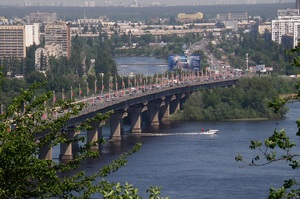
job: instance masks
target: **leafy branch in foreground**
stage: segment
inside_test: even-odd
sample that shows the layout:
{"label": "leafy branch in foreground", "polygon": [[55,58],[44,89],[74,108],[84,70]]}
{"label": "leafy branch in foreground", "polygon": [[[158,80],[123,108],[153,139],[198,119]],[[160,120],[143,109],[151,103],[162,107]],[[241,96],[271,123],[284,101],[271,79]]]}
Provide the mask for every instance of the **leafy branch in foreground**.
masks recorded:
{"label": "leafy branch in foreground", "polygon": [[[68,140],[64,131],[65,125],[71,116],[77,116],[85,106],[83,103],[76,104],[71,101],[66,102],[60,101],[51,106],[47,106],[47,102],[53,97],[51,92],[40,95],[35,98],[35,90],[44,85],[42,84],[35,84],[27,90],[23,90],[19,96],[15,98],[5,114],[0,115],[0,198],[90,198],[94,193],[102,194],[104,198],[139,198],[137,189],[127,183],[125,185],[110,183],[105,178],[111,173],[116,171],[127,163],[127,157],[140,150],[141,144],[139,143],[130,151],[121,155],[118,159],[114,160],[111,164],[99,169],[95,174],[87,176],[84,171],[80,171],[80,164],[85,158],[92,157],[99,157],[98,152],[90,150],[90,146],[96,144],[102,144],[104,140],[94,143],[87,143],[80,148],[71,161],[58,163],[52,160],[39,159],[38,157],[41,151],[44,147],[52,147],[62,143],[70,144],[77,141],[86,142],[84,137],[69,139]],[[150,188],[150,198],[159,198],[160,192],[158,188]],[[89,129],[94,121],[90,119],[79,127]],[[99,121],[108,119],[110,113],[103,115],[97,115],[96,118]],[[63,114],[57,115],[57,107],[68,111]]]}
{"label": "leafy branch in foreground", "polygon": [[[297,145],[289,140],[291,139],[285,134],[287,133],[283,130],[279,131],[275,130],[272,136],[271,136],[262,143],[261,141],[251,141],[251,145],[249,146],[251,150],[258,150],[259,154],[255,155],[251,162],[248,162],[244,160],[243,156],[239,154],[235,158],[236,162],[241,162],[246,166],[264,166],[276,162],[280,161],[284,161],[293,169],[299,169],[300,165],[298,159],[300,156],[300,154],[293,153],[293,149]],[[284,198],[298,198],[300,194],[300,190],[299,187],[294,188],[297,183],[295,179],[287,179],[282,187],[278,189],[270,188],[269,199]],[[275,151],[279,149],[284,153],[279,154]]]}

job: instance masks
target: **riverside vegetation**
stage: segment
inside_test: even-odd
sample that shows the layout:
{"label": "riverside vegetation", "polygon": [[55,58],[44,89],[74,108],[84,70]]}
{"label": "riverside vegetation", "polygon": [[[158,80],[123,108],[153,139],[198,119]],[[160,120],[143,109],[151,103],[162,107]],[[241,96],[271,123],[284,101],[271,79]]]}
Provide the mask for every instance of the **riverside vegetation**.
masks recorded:
{"label": "riverside vegetation", "polygon": [[175,120],[188,120],[192,121],[209,120],[223,120],[246,119],[268,119],[282,117],[288,112],[288,108],[282,107],[276,113],[268,107],[268,103],[275,98],[279,97],[280,95],[294,93],[296,88],[295,86],[296,82],[299,82],[297,78],[291,78],[275,76],[266,76],[262,77],[253,77],[249,78],[245,77],[240,79],[235,86],[224,88],[217,88],[209,90],[201,90],[193,94],[184,105],[184,111],[178,113],[172,118]]}

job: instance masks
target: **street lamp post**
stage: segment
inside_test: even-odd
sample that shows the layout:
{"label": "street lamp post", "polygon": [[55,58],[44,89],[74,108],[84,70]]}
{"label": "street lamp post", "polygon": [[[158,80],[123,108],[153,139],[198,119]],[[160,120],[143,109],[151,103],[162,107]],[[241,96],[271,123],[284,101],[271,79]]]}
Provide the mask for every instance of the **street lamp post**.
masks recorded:
{"label": "street lamp post", "polygon": [[71,85],[71,90],[70,97],[71,101],[73,97],[73,90]]}
{"label": "street lamp post", "polygon": [[111,98],[111,93],[112,79],[114,77],[109,77],[109,101]]}
{"label": "street lamp post", "polygon": [[86,93],[88,97],[89,91],[88,81],[86,81],[86,84],[87,88],[86,88],[87,90]]}
{"label": "street lamp post", "polygon": [[103,95],[103,91],[104,87],[103,82],[104,73],[100,73],[101,77],[101,97]]}
{"label": "street lamp post", "polygon": [[95,80],[94,83],[94,93],[96,96],[97,88],[97,80]]}
{"label": "street lamp post", "polygon": [[62,88],[62,99],[63,101],[65,97],[64,96],[64,88]]}
{"label": "street lamp post", "polygon": [[79,94],[78,92],[79,95],[79,99],[81,96],[81,85],[79,83]]}
{"label": "street lamp post", "polygon": [[115,78],[115,89],[116,93],[118,89],[118,80],[116,76]]}
{"label": "street lamp post", "polygon": [[56,101],[55,92],[56,91],[53,91],[53,103],[54,105]]}

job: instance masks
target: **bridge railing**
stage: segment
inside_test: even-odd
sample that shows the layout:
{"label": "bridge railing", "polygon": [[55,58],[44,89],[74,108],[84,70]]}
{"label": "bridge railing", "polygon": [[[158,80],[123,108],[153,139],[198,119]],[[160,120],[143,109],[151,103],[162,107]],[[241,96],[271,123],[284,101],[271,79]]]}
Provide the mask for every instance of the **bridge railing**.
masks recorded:
{"label": "bridge railing", "polygon": [[97,110],[104,109],[112,106],[118,104],[123,103],[129,100],[132,100],[145,96],[160,93],[171,90],[174,90],[180,88],[196,86],[203,85],[211,84],[215,84],[219,82],[224,82],[233,80],[237,80],[239,78],[230,78],[223,80],[205,81],[201,81],[189,82],[185,84],[179,84],[172,87],[166,87],[168,86],[163,87],[159,87],[148,90],[144,92],[138,92],[134,94],[124,94],[124,96],[114,98],[107,101],[104,100],[95,102],[96,101],[92,98],[88,98],[83,101],[86,103],[86,107],[81,111],[79,115],[83,115],[87,114],[91,112],[95,112]]}

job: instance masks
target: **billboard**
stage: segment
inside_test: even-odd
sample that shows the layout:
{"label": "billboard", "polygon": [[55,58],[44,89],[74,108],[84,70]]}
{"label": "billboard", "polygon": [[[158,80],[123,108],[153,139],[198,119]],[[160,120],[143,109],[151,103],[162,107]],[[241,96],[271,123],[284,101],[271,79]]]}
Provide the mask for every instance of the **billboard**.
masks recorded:
{"label": "billboard", "polygon": [[168,58],[168,66],[169,70],[181,69],[184,70],[192,70],[197,69],[195,70],[200,70],[200,55],[196,54],[198,55],[188,55],[190,56],[184,55],[169,55]]}

